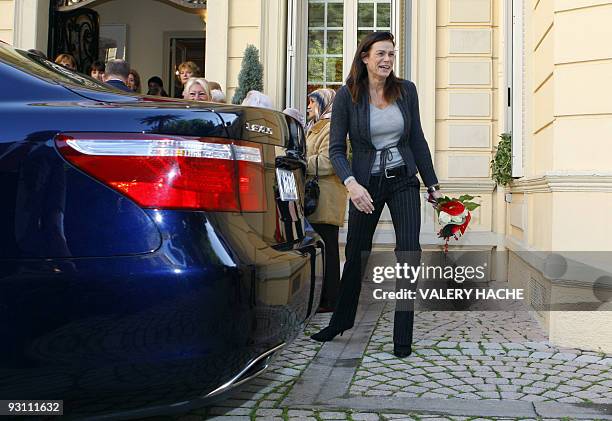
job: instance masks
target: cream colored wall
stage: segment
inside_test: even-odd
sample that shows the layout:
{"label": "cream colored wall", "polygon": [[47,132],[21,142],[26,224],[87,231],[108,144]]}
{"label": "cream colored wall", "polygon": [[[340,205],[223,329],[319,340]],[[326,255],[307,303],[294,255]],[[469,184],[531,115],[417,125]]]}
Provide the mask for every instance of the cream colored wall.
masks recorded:
{"label": "cream colored wall", "polygon": [[[527,153],[526,177],[515,182],[512,191],[528,195],[527,203],[533,203],[527,210],[530,221],[539,221],[524,227],[522,246],[545,250],[612,250],[612,241],[608,231],[600,226],[599,219],[592,214],[599,209],[612,209],[612,174],[609,157],[612,152],[612,146],[606,133],[612,133],[612,46],[609,41],[612,33],[609,23],[612,19],[612,4],[607,1],[586,1],[579,7],[572,1],[541,0],[536,2],[526,2],[525,18],[527,23],[526,40],[528,81],[525,95],[527,126],[524,142]],[[585,218],[571,217],[585,212],[582,203],[599,203]],[[571,230],[563,222],[574,218]]]}
{"label": "cream colored wall", "polygon": [[540,300],[557,305],[576,302],[592,303],[590,311],[533,311],[532,316],[541,323],[548,335],[550,341],[556,345],[603,352],[612,353],[612,343],[610,339],[609,330],[605,328],[612,320],[612,311],[609,311],[611,303],[599,304],[593,292],[593,288],[584,279],[575,281],[562,281],[550,280],[542,275],[542,268],[537,268],[527,263],[522,257],[534,255],[530,254],[522,254],[518,255],[511,252],[509,257],[508,272],[509,283],[512,288],[522,288],[525,292],[526,302],[533,303],[536,309]]}
{"label": "cream colored wall", "polygon": [[137,70],[141,76],[144,92],[146,92],[146,81],[152,76],[161,76],[167,89],[171,85],[164,67],[164,54],[168,54],[164,47],[164,32],[194,31],[201,32],[205,37],[205,26],[201,17],[196,10],[171,5],[162,1],[140,0],[113,0],[92,7],[100,14],[100,24],[126,24],[128,28],[127,53],[127,58],[131,66]]}
{"label": "cream colored wall", "polygon": [[244,50],[248,44],[252,44],[259,49],[260,57],[264,70],[264,93],[270,96],[275,107],[279,109],[283,108],[285,93],[286,53],[286,2],[279,0],[209,0],[207,4],[208,14],[206,63],[206,73],[210,79],[219,81],[225,87],[228,100],[230,103],[238,84],[238,77],[241,67]]}
{"label": "cream colored wall", "polygon": [[550,327],[550,341],[562,346],[585,348],[601,352],[612,353],[612,341],[610,340],[609,329],[604,328],[609,326],[612,319],[612,311],[577,311],[573,312],[555,312],[551,313]]}
{"label": "cream colored wall", "polygon": [[13,32],[14,4],[14,0],[0,0],[0,40],[10,44],[14,43],[13,42]]}
{"label": "cream colored wall", "polygon": [[[508,246],[516,255],[510,259],[517,266],[523,266],[523,271],[510,267],[509,276],[511,282],[529,287],[534,278],[544,283],[552,297],[568,293],[566,288],[573,288],[572,294],[587,294],[593,291],[588,279],[569,279],[564,282],[570,286],[560,286],[554,281],[543,280],[540,269],[531,266],[517,256],[524,252],[534,255],[541,251],[612,251],[612,228],[601,222],[607,218],[612,208],[612,168],[609,157],[612,152],[609,133],[612,132],[612,46],[609,41],[612,37],[612,4],[608,1],[585,0],[579,2],[567,0],[525,0],[525,113],[523,146],[526,152],[525,177],[514,182],[512,188],[512,203],[508,204]],[[612,320],[612,312],[557,312],[548,313],[541,320],[549,332],[551,341],[561,345],[612,352],[612,339],[602,331],[601,326],[609,325]]]}
{"label": "cream colored wall", "polygon": [[[499,219],[498,214],[503,215],[504,209],[500,210],[498,196],[491,181],[489,165],[494,145],[503,125],[503,111],[499,102],[500,85],[503,81],[503,42],[500,26],[503,18],[500,0],[438,0],[436,13],[437,25],[436,33],[435,90],[435,167],[443,189],[449,195],[468,193],[477,195],[481,206],[475,213],[467,236],[479,232],[504,233],[503,218]],[[491,235],[489,245],[501,247],[495,235]],[[422,119],[428,119],[433,117],[422,113]]]}
{"label": "cream colored wall", "polygon": [[228,40],[229,27],[228,29],[229,7],[229,1],[223,0],[209,0],[207,3],[207,34],[205,58],[205,73],[209,79],[217,81],[225,89],[228,102],[231,101],[231,96],[227,95],[227,78]]}
{"label": "cream colored wall", "polygon": [[260,24],[262,12],[262,7],[261,0],[230,0],[229,5],[228,28],[227,81],[227,96],[230,101],[238,84],[238,75],[240,71],[244,50],[248,44],[254,44],[260,51],[260,61],[261,59]]}
{"label": "cream colored wall", "polygon": [[591,1],[589,6],[577,10],[574,2],[559,1],[555,11],[555,40],[553,48],[555,67],[555,146],[554,169],[561,170],[611,171],[610,159],[605,158],[612,150],[609,140],[610,128],[612,124],[612,32],[610,25],[612,21],[612,4],[608,1]]}

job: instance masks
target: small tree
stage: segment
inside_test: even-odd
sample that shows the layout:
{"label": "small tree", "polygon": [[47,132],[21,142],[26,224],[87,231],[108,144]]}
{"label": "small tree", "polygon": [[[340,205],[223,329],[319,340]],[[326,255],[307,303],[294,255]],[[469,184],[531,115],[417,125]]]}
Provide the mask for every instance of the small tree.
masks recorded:
{"label": "small tree", "polygon": [[234,104],[240,104],[244,99],[249,91],[253,90],[262,91],[263,89],[263,67],[259,60],[259,50],[253,45],[249,44],[246,48],[244,54],[238,79],[238,86],[233,97],[232,102]]}

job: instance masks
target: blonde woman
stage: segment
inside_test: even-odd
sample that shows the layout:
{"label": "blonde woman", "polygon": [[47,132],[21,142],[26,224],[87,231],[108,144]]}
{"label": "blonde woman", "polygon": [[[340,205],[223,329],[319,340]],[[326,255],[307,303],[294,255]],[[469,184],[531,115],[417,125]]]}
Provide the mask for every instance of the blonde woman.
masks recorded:
{"label": "blonde woman", "polygon": [[333,311],[336,305],[340,284],[340,262],[338,241],[339,229],[344,223],[347,201],[347,191],[335,172],[329,157],[330,124],[335,91],[331,89],[319,89],[308,95],[308,105],[307,112],[308,116],[307,133],[307,175],[313,178],[318,172],[320,193],[318,206],[314,213],[309,216],[308,220],[316,232],[321,236],[325,243],[325,253],[326,269],[319,311],[324,312]]}
{"label": "blonde woman", "polygon": [[184,89],[188,80],[193,77],[200,77],[200,70],[198,66],[194,62],[190,61],[186,61],[181,63],[178,67],[177,75],[178,79],[181,84],[181,88],[175,93],[175,98],[183,98]]}
{"label": "blonde woman", "polygon": [[199,101],[211,101],[211,94],[208,83],[205,78],[191,78],[187,80],[183,94],[184,99]]}

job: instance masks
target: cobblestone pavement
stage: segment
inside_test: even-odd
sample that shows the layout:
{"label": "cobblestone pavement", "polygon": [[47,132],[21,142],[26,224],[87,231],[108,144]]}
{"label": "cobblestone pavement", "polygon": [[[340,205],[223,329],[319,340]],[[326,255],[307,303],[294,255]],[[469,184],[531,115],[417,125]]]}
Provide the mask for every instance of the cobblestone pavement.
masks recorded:
{"label": "cobblestone pavement", "polygon": [[438,312],[417,311],[415,320],[414,351],[410,357],[399,360],[392,355],[392,307],[381,302],[366,301],[360,305],[356,326],[334,341],[322,345],[309,339],[309,335],[328,324],[329,314],[315,316],[303,334],[278,356],[265,374],[241,387],[228,398],[212,407],[201,409],[179,417],[179,421],[214,420],[408,420],[580,420],[612,419],[612,356],[594,352],[552,346],[529,313],[524,311]]}
{"label": "cobblestone pavement", "polygon": [[351,385],[350,393],[354,395],[406,397],[515,400],[548,402],[612,404],[612,358],[603,354],[569,348],[560,348],[549,344],[537,325],[526,312],[417,312],[415,322],[415,339],[414,354],[407,359],[399,360],[393,356],[391,344],[393,311],[386,311],[379,321]]}

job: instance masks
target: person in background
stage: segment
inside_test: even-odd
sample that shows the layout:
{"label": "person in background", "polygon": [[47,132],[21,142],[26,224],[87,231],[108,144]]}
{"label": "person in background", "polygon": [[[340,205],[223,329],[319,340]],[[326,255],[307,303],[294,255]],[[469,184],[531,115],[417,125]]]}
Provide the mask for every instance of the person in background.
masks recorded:
{"label": "person in background", "polygon": [[183,92],[186,84],[189,79],[193,77],[200,77],[200,69],[193,61],[187,61],[180,64],[178,68],[178,78],[181,84],[181,88],[175,93],[175,98],[184,98]]}
{"label": "person in background", "polygon": [[320,190],[319,205],[313,214],[307,217],[308,221],[325,242],[325,254],[326,268],[322,291],[319,312],[325,312],[334,311],[340,286],[339,228],[344,225],[347,201],[347,190],[336,174],[329,157],[330,126],[332,115],[333,102],[336,94],[333,89],[317,89],[308,96],[308,106],[307,110],[308,128],[306,136],[307,154],[307,177],[313,177],[318,173]]}
{"label": "person in background", "polygon": [[223,92],[223,91],[220,84],[218,82],[212,81],[210,81],[208,82],[211,92],[214,90],[218,90]]}
{"label": "person in background", "polygon": [[105,69],[105,65],[103,62],[99,61],[95,61],[91,66],[90,71],[90,77],[91,77],[98,80],[103,82],[104,80]]}
{"label": "person in background", "polygon": [[185,88],[183,92],[183,98],[185,99],[199,101],[211,101],[211,95],[208,83],[205,78],[189,78],[185,85]]}
{"label": "person in background", "polygon": [[120,90],[127,92],[134,92],[127,86],[127,82],[130,72],[130,67],[128,63],[124,60],[120,59],[115,59],[107,61],[106,65],[104,77],[104,82]]}
{"label": "person in background", "polygon": [[135,69],[131,69],[127,80],[127,85],[133,92],[137,93],[141,93],[141,79],[139,74]]}
{"label": "person in background", "polygon": [[[215,89],[211,90],[211,100],[212,102],[221,103],[226,103],[226,97],[224,93],[220,90],[218,89]],[[210,82],[209,85],[210,87]]]}
{"label": "person in background", "polygon": [[163,82],[161,78],[157,76],[153,76],[147,81],[148,89],[147,95],[151,95],[158,96],[167,97],[169,96],[164,89]]}
{"label": "person in background", "polygon": [[246,96],[240,105],[247,106],[266,108],[273,109],[273,105],[271,99],[266,95],[258,91],[253,90],[248,92]]}
{"label": "person in background", "polygon": [[68,69],[73,71],[77,71],[77,64],[75,59],[72,55],[63,53],[58,55],[55,60],[55,63],[60,65]]}

